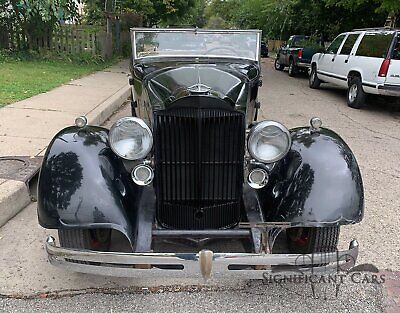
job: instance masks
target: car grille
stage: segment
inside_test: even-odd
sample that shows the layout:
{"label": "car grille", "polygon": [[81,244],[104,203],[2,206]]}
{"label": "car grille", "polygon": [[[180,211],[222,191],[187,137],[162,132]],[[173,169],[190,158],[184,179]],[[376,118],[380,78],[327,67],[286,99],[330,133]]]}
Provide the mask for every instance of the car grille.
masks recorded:
{"label": "car grille", "polygon": [[229,227],[238,223],[240,215],[240,201],[242,192],[245,131],[244,114],[232,110],[208,108],[189,108],[185,107],[156,112],[154,120],[155,162],[155,186],[157,198],[157,219],[164,227],[180,229],[213,229]]}

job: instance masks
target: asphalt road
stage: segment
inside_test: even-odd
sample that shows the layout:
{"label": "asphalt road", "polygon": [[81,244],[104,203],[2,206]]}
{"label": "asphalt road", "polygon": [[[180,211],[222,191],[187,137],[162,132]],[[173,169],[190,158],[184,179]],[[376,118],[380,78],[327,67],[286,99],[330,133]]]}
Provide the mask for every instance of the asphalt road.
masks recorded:
{"label": "asphalt road", "polygon": [[[0,230],[0,261],[0,312],[124,312],[137,310],[144,312],[173,311],[196,312],[209,311],[214,312],[267,311],[288,312],[384,312],[391,291],[379,284],[346,281],[339,287],[337,296],[335,287],[328,284],[317,285],[313,294],[310,284],[264,284],[260,281],[246,282],[214,282],[208,286],[199,287],[198,283],[188,279],[169,281],[160,277],[152,281],[109,279],[85,275],[65,273],[50,266],[46,261],[42,245],[46,234],[55,234],[37,226],[35,208],[33,203]],[[325,84],[320,91],[309,89],[306,77],[290,78],[286,72],[278,72],[273,69],[271,59],[263,59],[264,83],[259,95],[262,106],[261,118],[280,121],[288,127],[307,125],[312,116],[322,117],[324,127],[328,127],[339,133],[355,153],[363,175],[365,191],[365,217],[362,223],[341,228],[340,247],[345,248],[353,237],[360,241],[359,263],[372,263],[381,270],[400,271],[400,249],[400,201],[398,197],[400,190],[400,105],[390,104],[374,97],[362,111],[348,108],[345,101],[345,91]],[[114,115],[105,125],[109,126],[119,117],[129,115],[129,108],[125,107]],[[400,308],[396,309],[390,312],[399,312]],[[49,296],[53,299],[42,299]]]}

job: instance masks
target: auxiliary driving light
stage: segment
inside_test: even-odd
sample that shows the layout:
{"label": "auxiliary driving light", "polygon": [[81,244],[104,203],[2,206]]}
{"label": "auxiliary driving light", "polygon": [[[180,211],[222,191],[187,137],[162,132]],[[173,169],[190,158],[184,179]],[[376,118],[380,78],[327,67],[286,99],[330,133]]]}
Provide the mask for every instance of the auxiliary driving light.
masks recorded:
{"label": "auxiliary driving light", "polygon": [[80,116],[75,119],[75,125],[80,128],[82,128],[86,126],[88,122],[87,118],[84,116]]}
{"label": "auxiliary driving light", "polygon": [[312,132],[313,131],[319,131],[321,126],[322,126],[322,120],[318,117],[314,117],[312,118],[311,118],[310,122]]}
{"label": "auxiliary driving light", "polygon": [[152,181],[154,177],[154,173],[152,168],[149,166],[141,164],[142,165],[137,165],[132,171],[131,175],[133,180],[136,184],[140,186],[144,186],[149,185]]}
{"label": "auxiliary driving light", "polygon": [[257,189],[263,188],[268,182],[269,179],[268,174],[264,169],[256,168],[258,169],[254,169],[249,173],[248,178],[248,183],[252,188]]}

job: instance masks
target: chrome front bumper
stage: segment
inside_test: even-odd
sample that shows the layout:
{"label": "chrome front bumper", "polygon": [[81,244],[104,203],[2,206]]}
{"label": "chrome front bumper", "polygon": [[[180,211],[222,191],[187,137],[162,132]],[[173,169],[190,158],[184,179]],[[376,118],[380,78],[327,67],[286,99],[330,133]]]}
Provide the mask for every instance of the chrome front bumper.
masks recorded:
{"label": "chrome front bumper", "polygon": [[[354,266],[358,255],[358,244],[356,240],[350,242],[349,250],[326,253],[304,254],[262,254],[240,253],[214,253],[209,250],[202,250],[198,253],[131,253],[101,252],[86,250],[78,250],[56,246],[54,237],[49,236],[46,245],[49,261],[53,265],[77,272],[99,275],[119,277],[175,277],[202,278],[237,277],[245,279],[262,279],[265,274],[296,272],[306,275],[313,274],[317,275],[347,270]],[[313,264],[326,264],[318,267],[312,267]],[[82,264],[76,261],[87,262]]]}

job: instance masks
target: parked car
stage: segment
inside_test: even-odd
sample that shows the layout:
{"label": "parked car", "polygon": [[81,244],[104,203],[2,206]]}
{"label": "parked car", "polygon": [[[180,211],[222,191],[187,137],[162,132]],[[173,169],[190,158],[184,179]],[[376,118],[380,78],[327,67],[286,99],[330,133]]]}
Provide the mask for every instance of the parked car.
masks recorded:
{"label": "parked car", "polygon": [[324,82],[329,82],[347,88],[347,102],[350,107],[360,109],[365,103],[367,93],[370,94],[400,97],[400,32],[397,30],[383,29],[364,29],[343,33],[336,37],[329,47],[322,53],[318,53],[313,56],[309,84],[311,88],[319,88],[320,84]]}
{"label": "parked car", "polygon": [[323,50],[323,40],[314,38],[308,36],[300,35],[294,35],[289,38],[288,42],[281,47],[278,52],[275,62],[275,69],[281,71],[286,67],[288,67],[288,72],[289,76],[293,77],[300,71],[307,71],[310,66],[311,60],[314,54]]}
{"label": "parked car", "polygon": [[269,51],[267,43],[266,44],[263,40],[261,43],[261,56],[264,57],[268,57],[269,55]]}
{"label": "parked car", "polygon": [[[363,216],[363,184],[356,158],[346,143],[334,131],[321,127],[321,119],[313,118],[310,125],[289,130],[281,123],[269,120],[256,121],[259,106],[257,95],[261,77],[260,58],[260,31],[248,30],[156,29],[140,29],[131,30],[133,58],[130,82],[133,89],[133,114],[116,121],[110,129],[87,124],[86,117],[78,117],[75,125],[61,130],[50,143],[44,158],[40,174],[38,192],[38,221],[43,227],[58,230],[59,245],[52,236],[47,239],[46,250],[51,264],[80,272],[114,276],[197,276],[207,278],[212,276],[231,275],[247,279],[262,278],[265,273],[297,269],[303,273],[314,273],[315,267],[325,271],[351,268],[358,256],[358,243],[352,240],[348,250],[336,251],[340,226],[360,222]],[[155,250],[155,242],[163,241],[187,243],[186,251],[196,243],[199,250],[187,253],[178,252],[170,243],[167,250]],[[289,254],[283,253],[276,254],[272,247],[280,232],[287,238]],[[121,244],[112,245],[112,241],[125,238],[131,252],[121,251]],[[239,252],[230,250],[226,240],[244,244]],[[172,38],[185,41],[187,45],[162,46]],[[209,240],[219,243],[219,251],[213,252],[210,248]],[[223,44],[219,37],[222,32],[225,38]]]}

